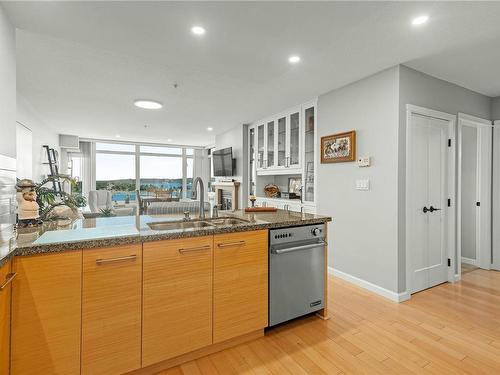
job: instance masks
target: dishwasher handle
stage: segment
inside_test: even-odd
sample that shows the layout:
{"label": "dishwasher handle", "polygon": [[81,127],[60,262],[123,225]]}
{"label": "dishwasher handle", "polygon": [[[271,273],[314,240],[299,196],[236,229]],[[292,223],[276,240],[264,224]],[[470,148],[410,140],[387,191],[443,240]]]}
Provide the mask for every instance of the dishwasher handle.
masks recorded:
{"label": "dishwasher handle", "polygon": [[323,247],[327,245],[326,241],[320,241],[322,242],[318,242],[311,244],[303,245],[281,249],[275,249],[271,248],[271,253],[279,255],[296,251],[299,251],[306,250],[318,247]]}

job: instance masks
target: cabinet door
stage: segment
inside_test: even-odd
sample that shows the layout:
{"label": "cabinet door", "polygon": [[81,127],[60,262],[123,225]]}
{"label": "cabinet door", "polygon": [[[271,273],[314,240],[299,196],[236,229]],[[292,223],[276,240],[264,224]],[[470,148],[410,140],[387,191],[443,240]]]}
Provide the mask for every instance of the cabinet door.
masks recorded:
{"label": "cabinet door", "polygon": [[213,262],[212,258],[213,236],[188,239],[173,240],[145,243],[144,250],[143,319],[143,366],[147,366],[161,361],[181,355],[212,344],[212,286]]}
{"label": "cabinet door", "polygon": [[267,123],[266,130],[266,134],[267,154],[266,159],[267,163],[266,167],[269,168],[273,168],[275,165],[275,125],[274,121],[271,121]]}
{"label": "cabinet door", "polygon": [[12,285],[12,311],[11,374],[15,375],[40,374],[59,374],[63,375],[80,374],[81,309],[82,251],[68,251],[68,252],[31,256],[15,257],[12,270],[17,274]]}
{"label": "cabinet door", "polygon": [[266,125],[262,124],[257,126],[257,169],[263,169],[265,166],[265,143],[264,145],[265,139],[265,126]]}
{"label": "cabinet door", "polygon": [[82,374],[104,374],[108,375],[125,373],[140,368],[141,364],[141,304],[142,282],[142,244],[106,248],[88,249],[83,252],[82,326]]}
{"label": "cabinet door", "polygon": [[286,123],[287,117],[286,116],[278,118],[277,123],[277,167],[285,167],[287,162],[287,152],[286,148],[287,142],[287,128]]}
{"label": "cabinet door", "polygon": [[287,167],[291,168],[295,168],[300,167],[300,130],[300,112],[298,111],[291,114],[290,113],[289,120],[288,149],[288,158]]}
{"label": "cabinet door", "polygon": [[256,136],[254,126],[249,129],[249,195],[255,195],[256,170],[255,149],[255,144]]}
{"label": "cabinet door", "polygon": [[214,343],[220,342],[264,328],[268,325],[268,230],[254,231],[214,235],[214,322],[213,339]]}
{"label": "cabinet door", "polygon": [[315,103],[311,103],[303,107],[304,129],[304,170],[302,194],[303,202],[314,203],[315,201],[315,175],[316,147],[316,107]]}
{"label": "cabinet door", "polygon": [[11,285],[10,285],[15,275],[11,273],[11,263],[9,261],[0,268],[0,375],[9,375],[10,355],[10,317]]}

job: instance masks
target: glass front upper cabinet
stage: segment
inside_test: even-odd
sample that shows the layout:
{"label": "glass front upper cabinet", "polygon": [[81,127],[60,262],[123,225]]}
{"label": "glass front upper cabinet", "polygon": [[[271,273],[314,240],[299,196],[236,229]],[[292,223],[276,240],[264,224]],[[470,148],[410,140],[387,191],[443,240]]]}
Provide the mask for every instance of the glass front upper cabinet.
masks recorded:
{"label": "glass front upper cabinet", "polygon": [[249,185],[250,195],[254,195],[255,193],[255,165],[256,167],[255,160],[255,128],[250,128],[249,131],[249,162],[250,160]]}
{"label": "glass front upper cabinet", "polygon": [[266,158],[267,164],[266,168],[270,168],[274,167],[274,157],[275,153],[274,150],[274,146],[275,130],[274,121],[271,121],[267,123],[267,160]]}
{"label": "glass front upper cabinet", "polygon": [[296,167],[300,166],[300,112],[295,112],[290,115],[289,147],[289,151],[287,167]]}
{"label": "glass front upper cabinet", "polygon": [[264,154],[265,150],[264,146],[265,132],[264,134],[265,129],[263,128],[265,128],[264,124],[257,126],[257,152],[258,150],[257,159],[257,167],[259,168],[263,168],[264,166],[264,162],[265,156]]}
{"label": "glass front upper cabinet", "polygon": [[277,152],[278,156],[277,165],[279,167],[286,167],[286,137],[287,139],[286,130],[286,117],[282,117],[277,120],[278,125],[277,144]]}
{"label": "glass front upper cabinet", "polygon": [[308,202],[315,202],[315,191],[314,187],[315,175],[315,135],[316,131],[315,126],[315,106],[306,106],[304,109],[304,174],[302,191],[303,201]]}

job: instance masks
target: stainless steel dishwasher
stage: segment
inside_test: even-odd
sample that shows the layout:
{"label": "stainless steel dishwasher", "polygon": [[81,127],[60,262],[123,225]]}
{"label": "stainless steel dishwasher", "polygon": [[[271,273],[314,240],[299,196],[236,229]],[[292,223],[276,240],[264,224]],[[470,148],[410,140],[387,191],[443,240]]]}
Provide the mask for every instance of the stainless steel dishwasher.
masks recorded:
{"label": "stainless steel dishwasher", "polygon": [[269,316],[269,327],[306,314],[320,310],[324,307],[324,298],[325,266],[324,262],[325,240],[325,224],[275,229],[270,230],[270,249]]}

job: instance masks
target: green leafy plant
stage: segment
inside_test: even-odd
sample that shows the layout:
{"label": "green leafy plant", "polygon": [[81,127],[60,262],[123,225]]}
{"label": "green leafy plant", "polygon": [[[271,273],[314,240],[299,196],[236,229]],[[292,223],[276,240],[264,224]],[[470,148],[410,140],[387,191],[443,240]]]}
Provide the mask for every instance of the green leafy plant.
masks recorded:
{"label": "green leafy plant", "polygon": [[46,186],[49,182],[68,181],[73,187],[77,182],[68,176],[62,175],[55,176],[49,176],[39,183],[36,183],[34,189],[37,195],[37,202],[40,208],[39,209],[40,219],[43,221],[61,219],[61,218],[49,215],[55,207],[62,206],[66,206],[73,210],[86,205],[86,198],[79,194],[69,194],[63,191],[60,192]]}
{"label": "green leafy plant", "polygon": [[115,216],[112,209],[110,208],[104,208],[100,209],[101,214],[105,217],[110,217]]}

